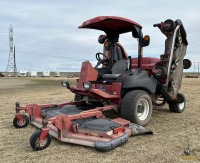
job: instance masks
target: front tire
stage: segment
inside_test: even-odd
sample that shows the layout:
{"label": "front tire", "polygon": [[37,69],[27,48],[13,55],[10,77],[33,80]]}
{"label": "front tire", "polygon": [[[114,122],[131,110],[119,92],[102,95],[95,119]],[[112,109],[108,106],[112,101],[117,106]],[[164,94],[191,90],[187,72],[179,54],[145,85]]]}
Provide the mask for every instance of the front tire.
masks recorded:
{"label": "front tire", "polygon": [[46,148],[50,145],[51,141],[51,137],[49,133],[47,135],[45,140],[43,144],[40,143],[40,136],[42,132],[43,131],[39,130],[35,132],[34,132],[30,138],[29,140],[30,144],[33,149],[34,150],[36,151],[45,149]]}
{"label": "front tire", "polygon": [[140,90],[135,90],[128,92],[125,96],[122,101],[121,108],[121,114],[122,118],[124,118],[132,122],[140,125],[143,126],[147,125],[151,117],[152,113],[152,101],[148,93],[144,91]]}
{"label": "front tire", "polygon": [[13,124],[15,128],[22,128],[26,127],[29,123],[29,117],[23,114],[21,115],[23,118],[22,122],[20,122],[17,118],[16,116],[13,120]]}
{"label": "front tire", "polygon": [[181,113],[185,110],[186,102],[184,94],[179,93],[178,92],[177,97],[182,99],[180,100],[184,102],[179,103],[181,102],[174,101],[170,101],[168,102],[170,111],[173,112],[177,113]]}

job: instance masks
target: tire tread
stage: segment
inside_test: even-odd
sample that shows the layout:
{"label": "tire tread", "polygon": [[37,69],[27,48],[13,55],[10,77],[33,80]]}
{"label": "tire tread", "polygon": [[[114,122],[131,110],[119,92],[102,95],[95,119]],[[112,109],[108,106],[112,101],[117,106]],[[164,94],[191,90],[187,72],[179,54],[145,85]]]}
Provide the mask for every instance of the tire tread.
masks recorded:
{"label": "tire tread", "polygon": [[[134,115],[134,106],[136,105],[138,98],[145,94],[149,96],[147,92],[140,90],[135,90],[128,92],[125,96],[122,101],[121,110],[121,114],[122,118],[124,118],[134,123],[140,124],[139,123],[136,119],[135,120],[133,113]],[[150,114],[152,114],[152,104],[151,102],[150,110]],[[144,122],[146,123],[141,123],[140,125],[144,126],[149,122]]]}
{"label": "tire tread", "polygon": [[13,122],[14,127],[17,128],[22,128],[26,127],[29,123],[29,119],[27,115],[23,114],[22,115],[23,119],[25,120],[25,124],[21,126],[17,124],[19,123],[17,123],[18,121],[17,117],[14,117]]}
{"label": "tire tread", "polygon": [[29,140],[30,145],[35,151],[42,150],[48,147],[51,142],[51,137],[49,133],[48,133],[46,138],[47,140],[47,144],[46,142],[45,146],[41,147],[36,147],[36,144],[35,144],[37,140],[40,136],[42,131],[41,130],[37,130],[39,131],[34,132],[31,136]]}

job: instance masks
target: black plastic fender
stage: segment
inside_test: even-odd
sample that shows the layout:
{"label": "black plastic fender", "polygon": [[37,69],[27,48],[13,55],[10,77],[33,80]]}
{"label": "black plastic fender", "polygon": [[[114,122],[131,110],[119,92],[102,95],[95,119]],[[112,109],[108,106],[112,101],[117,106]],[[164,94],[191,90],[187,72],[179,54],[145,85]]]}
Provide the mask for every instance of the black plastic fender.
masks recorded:
{"label": "black plastic fender", "polygon": [[137,71],[124,77],[123,82],[122,88],[125,89],[142,89],[150,93],[155,93],[156,91],[157,80],[155,78],[149,77],[149,76],[146,71],[138,69]]}

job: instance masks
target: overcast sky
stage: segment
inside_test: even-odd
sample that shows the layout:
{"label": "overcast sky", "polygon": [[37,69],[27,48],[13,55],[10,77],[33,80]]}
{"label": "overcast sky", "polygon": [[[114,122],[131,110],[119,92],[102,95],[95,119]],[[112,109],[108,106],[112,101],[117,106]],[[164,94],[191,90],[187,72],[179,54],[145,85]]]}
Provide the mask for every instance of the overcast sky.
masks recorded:
{"label": "overcast sky", "polygon": [[[9,47],[9,27],[12,23],[14,30],[14,44],[16,48],[16,54],[17,70],[44,71],[44,70],[59,71],[80,71],[81,61],[88,60],[95,64],[95,54],[98,52],[102,52],[102,45],[99,44],[97,40],[99,35],[104,33],[101,31],[77,28],[83,22],[94,17],[107,15],[114,16],[119,16],[127,18],[137,22],[143,26],[143,33],[151,36],[151,42],[149,46],[144,48],[144,56],[159,57],[164,51],[164,43],[165,37],[158,29],[153,27],[153,24],[170,19],[181,19],[185,27],[187,33],[189,46],[188,44],[186,59],[187,58],[194,62],[200,62],[200,7],[200,0],[141,0],[115,0],[113,1],[101,0],[31,0],[0,0],[0,71],[5,71],[8,63]],[[119,41],[124,47],[127,53],[133,57],[137,57],[137,40],[131,37],[131,32],[125,35],[120,37]]]}

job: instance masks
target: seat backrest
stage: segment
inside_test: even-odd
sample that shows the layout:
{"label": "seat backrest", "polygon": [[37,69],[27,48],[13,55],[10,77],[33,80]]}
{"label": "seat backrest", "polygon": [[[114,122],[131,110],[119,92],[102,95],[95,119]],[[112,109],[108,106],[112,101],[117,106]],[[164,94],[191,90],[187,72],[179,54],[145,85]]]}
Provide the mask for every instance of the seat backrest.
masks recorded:
{"label": "seat backrest", "polygon": [[112,68],[112,74],[103,74],[102,77],[103,81],[106,82],[104,81],[108,82],[112,82],[116,81],[117,78],[128,71],[129,65],[129,60],[120,60],[116,62]]}
{"label": "seat backrest", "polygon": [[[128,56],[123,47],[119,42],[115,42],[117,43],[114,43],[114,50],[113,59],[115,62],[122,59],[128,59]],[[111,50],[109,46],[109,42],[107,41],[104,43],[103,52],[108,58],[111,58]]]}
{"label": "seat backrest", "polygon": [[122,55],[121,48],[116,44],[114,44],[114,48],[113,61],[116,62],[117,62],[117,61],[122,59]]}
{"label": "seat backrest", "polygon": [[112,74],[122,74],[126,72],[127,70],[128,72],[129,66],[129,60],[120,60],[116,62],[112,68]]}
{"label": "seat backrest", "polygon": [[117,45],[121,50],[122,59],[126,59],[124,60],[128,59],[128,56],[123,46],[118,42],[116,42]]}

